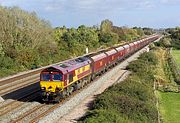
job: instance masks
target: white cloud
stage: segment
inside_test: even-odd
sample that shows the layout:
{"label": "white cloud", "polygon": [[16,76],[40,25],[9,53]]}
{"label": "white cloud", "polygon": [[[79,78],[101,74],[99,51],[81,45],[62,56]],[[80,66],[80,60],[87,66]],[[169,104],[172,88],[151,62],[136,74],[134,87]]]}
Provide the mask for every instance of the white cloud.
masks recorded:
{"label": "white cloud", "polygon": [[[155,21],[150,24],[155,24],[157,17],[161,17],[161,18],[158,19],[163,21],[161,16],[165,16],[163,17],[169,16],[172,14],[176,17],[178,13],[180,6],[180,0],[0,0],[0,5],[7,6],[19,6],[19,7],[28,11],[36,11],[38,15],[43,18],[50,20],[56,24],[53,25],[59,25],[59,23],[64,24],[75,25],[75,26],[83,23],[86,24],[95,24],[103,19],[109,18],[110,19],[114,20],[118,23],[122,22],[124,19],[125,23],[135,23],[139,24],[143,19],[143,22],[149,24],[150,19]],[[133,22],[132,20],[133,17]]]}
{"label": "white cloud", "polygon": [[144,1],[140,1],[136,3],[137,10],[138,9],[150,9],[156,7],[156,5],[153,1],[145,0]]}
{"label": "white cloud", "polygon": [[[55,11],[59,11],[57,10],[63,11],[67,11],[71,10],[76,11],[104,11],[106,12],[111,11],[122,10],[137,9],[142,8],[140,9],[145,9],[150,8],[154,6],[152,1],[155,1],[153,0],[114,0],[45,0],[47,1],[41,0],[30,0],[32,1],[26,0],[0,0],[1,5],[6,6],[11,6],[16,5],[21,7],[22,6],[31,6],[36,4],[43,9],[50,12]],[[160,0],[163,1],[169,1],[167,0]]]}
{"label": "white cloud", "polygon": [[154,6],[152,1],[151,3],[150,0],[127,0],[129,1],[125,0],[58,0],[60,1],[55,0],[57,1],[52,1],[47,4],[46,7],[45,7],[47,11],[51,11],[61,9],[65,9],[65,11],[69,9],[73,10],[90,11],[97,11],[95,10],[103,11],[107,11],[127,9],[140,9],[138,8],[145,9],[150,8]]}
{"label": "white cloud", "polygon": [[170,4],[168,5],[176,4],[180,4],[180,0],[160,0],[160,3],[165,4]]}

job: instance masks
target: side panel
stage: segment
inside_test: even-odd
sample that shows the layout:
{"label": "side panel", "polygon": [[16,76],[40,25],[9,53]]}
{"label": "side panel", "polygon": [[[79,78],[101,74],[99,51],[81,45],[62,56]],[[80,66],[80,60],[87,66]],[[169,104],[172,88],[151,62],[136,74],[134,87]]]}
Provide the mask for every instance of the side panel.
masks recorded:
{"label": "side panel", "polygon": [[99,71],[100,71],[105,68],[108,64],[108,58],[106,53],[99,53],[101,54],[97,54],[89,57],[89,58],[91,61],[92,62],[91,65],[92,72],[93,74]]}
{"label": "side panel", "polygon": [[91,68],[89,63],[88,65],[87,65],[76,70],[75,71],[75,75],[76,75],[75,79],[76,81],[90,74],[91,74]]}
{"label": "side panel", "polygon": [[130,48],[130,53],[134,52],[135,48],[135,47],[134,43],[131,43],[129,44]]}
{"label": "side panel", "polygon": [[77,69],[72,72],[71,72],[66,75],[70,77],[68,77],[69,79],[67,81],[67,82],[66,86],[70,85],[75,82],[91,74],[92,73],[91,68],[89,63],[88,65],[81,67]]}
{"label": "side panel", "polygon": [[117,56],[118,60],[124,59],[123,58],[125,54],[125,48],[122,46],[119,47],[115,49],[119,52],[118,53]]}
{"label": "side panel", "polygon": [[108,59],[106,58],[104,58],[100,60],[94,62],[94,71],[95,73],[101,70],[106,67]]}
{"label": "side panel", "polygon": [[125,56],[129,55],[130,51],[130,46],[128,45],[126,45],[122,47],[126,48],[125,49],[124,54]]}
{"label": "side panel", "polygon": [[123,50],[119,52],[119,60],[123,59],[125,54],[125,50]]}
{"label": "side panel", "polygon": [[108,65],[111,64],[112,64],[117,60],[118,56],[118,52],[114,49],[110,50],[112,51],[108,51],[106,52],[108,59],[107,57],[108,61]]}

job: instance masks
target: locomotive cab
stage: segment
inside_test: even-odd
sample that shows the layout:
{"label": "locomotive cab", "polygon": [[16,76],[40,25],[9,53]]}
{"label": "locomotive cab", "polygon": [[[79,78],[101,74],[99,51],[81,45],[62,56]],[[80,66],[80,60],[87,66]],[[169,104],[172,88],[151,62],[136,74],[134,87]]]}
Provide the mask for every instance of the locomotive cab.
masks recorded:
{"label": "locomotive cab", "polygon": [[62,72],[58,71],[55,69],[46,69],[46,70],[41,72],[40,79],[41,83],[40,81],[41,89],[46,91],[47,92],[55,92],[56,90],[60,90],[62,89],[64,84],[63,85],[64,78],[64,74],[63,76]]}
{"label": "locomotive cab", "polygon": [[44,101],[49,100],[51,100],[47,98],[50,97],[54,97],[59,93],[62,91],[63,91],[64,85],[64,74],[59,70],[53,67],[49,67],[51,68],[48,68],[42,71],[40,75],[40,85],[42,93],[42,97]]}
{"label": "locomotive cab", "polygon": [[84,57],[74,59],[65,61],[59,64],[54,65],[45,69],[41,72],[40,79],[40,85],[42,93],[41,92],[43,101],[55,101],[55,102],[59,101],[72,93],[72,92],[77,90],[84,86],[87,81],[90,80],[91,70],[91,62],[88,58]]}

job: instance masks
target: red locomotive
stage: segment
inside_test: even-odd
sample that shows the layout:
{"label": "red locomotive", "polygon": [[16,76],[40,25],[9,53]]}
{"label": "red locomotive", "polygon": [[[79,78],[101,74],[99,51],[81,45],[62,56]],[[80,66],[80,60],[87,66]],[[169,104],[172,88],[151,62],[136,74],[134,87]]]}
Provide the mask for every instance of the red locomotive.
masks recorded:
{"label": "red locomotive", "polygon": [[94,53],[76,58],[76,59],[67,60],[57,65],[54,65],[45,69],[41,72],[40,79],[40,85],[42,92],[42,99],[45,101],[59,101],[67,96],[69,96],[72,92],[84,87],[85,85],[91,81],[97,76],[98,76],[102,74],[110,68],[114,66],[124,59],[142,48],[151,42],[154,41],[160,37],[157,35],[151,35],[150,37],[139,40],[141,41],[136,41],[132,43],[127,44],[123,46],[114,47],[107,50],[99,51],[101,52]]}

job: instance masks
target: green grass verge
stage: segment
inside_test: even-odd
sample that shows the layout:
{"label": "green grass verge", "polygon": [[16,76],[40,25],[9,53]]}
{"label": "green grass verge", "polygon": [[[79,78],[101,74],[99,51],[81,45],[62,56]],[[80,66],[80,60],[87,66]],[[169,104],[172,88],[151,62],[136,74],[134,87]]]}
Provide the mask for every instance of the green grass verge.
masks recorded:
{"label": "green grass verge", "polygon": [[180,69],[180,50],[172,50],[172,54],[176,62]]}
{"label": "green grass verge", "polygon": [[179,123],[180,121],[180,95],[179,93],[175,93],[169,92],[171,93],[158,92],[158,93],[160,100],[160,112],[163,118],[164,119],[162,119],[164,123]]}

